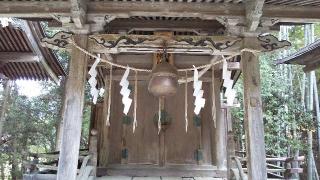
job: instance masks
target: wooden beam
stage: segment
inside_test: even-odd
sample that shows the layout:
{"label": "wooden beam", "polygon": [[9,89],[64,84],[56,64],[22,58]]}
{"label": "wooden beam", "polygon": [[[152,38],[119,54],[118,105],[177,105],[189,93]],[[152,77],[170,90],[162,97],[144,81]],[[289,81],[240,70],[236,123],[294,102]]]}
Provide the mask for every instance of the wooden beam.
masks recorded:
{"label": "wooden beam", "polygon": [[4,63],[15,62],[35,62],[39,61],[39,60],[38,56],[31,52],[0,52],[0,62]]}
{"label": "wooden beam", "polygon": [[[133,66],[139,68],[141,68],[152,69],[153,65],[152,64],[152,54],[119,54],[114,56],[113,61],[114,62],[123,65],[127,66],[125,65]],[[176,54],[172,56],[176,59],[174,61],[174,65],[178,68],[191,68],[194,66],[192,65],[198,66],[206,64],[209,64],[211,59],[212,59],[212,56],[206,55],[208,56],[200,55],[202,56],[192,55]],[[228,62],[228,70],[239,70],[240,68],[240,63],[238,62]],[[107,65],[101,63],[97,66],[102,65],[100,66],[105,66]],[[93,61],[92,60],[89,64],[90,67],[93,63]],[[220,64],[218,68],[222,69],[222,64]]]}
{"label": "wooden beam", "polygon": [[92,35],[88,38],[90,39],[88,48],[93,52],[102,53],[107,52],[115,54],[122,53],[138,52],[143,53],[153,53],[161,51],[163,48],[163,41],[166,41],[167,45],[167,52],[175,54],[175,53],[196,54],[218,54],[231,55],[240,50],[241,46],[241,38],[230,36],[175,36],[171,37],[160,35],[126,35],[126,36],[119,34],[104,34],[100,35]]}
{"label": "wooden beam", "polygon": [[[76,48],[72,49],[71,57],[65,91],[66,95],[64,103],[65,103],[65,108],[64,112],[62,140],[58,166],[57,180],[76,180],[77,172],[78,158],[79,154],[81,131],[82,121],[82,117],[84,102],[84,94],[85,84],[87,72],[87,56],[80,51]],[[85,48],[87,45],[87,35],[77,35],[73,38],[79,45]]]}
{"label": "wooden beam", "polygon": [[[240,53],[245,48],[260,52],[258,51],[266,52],[290,46],[291,43],[284,40],[279,42],[278,38],[270,34],[262,35],[255,38],[249,46],[243,43],[243,38],[232,36],[196,36],[178,35],[171,37],[160,35],[134,35],[112,34],[98,34],[96,35],[90,35],[89,39],[88,51],[96,53],[107,53],[111,54],[130,53],[135,53],[139,54],[148,53],[155,53],[163,50],[163,42],[166,41],[167,53],[176,54],[220,55],[233,55],[236,53]],[[72,45],[69,41],[73,34],[61,31],[61,32],[56,33],[53,37],[41,39],[43,45],[53,49],[62,49],[60,48],[70,49]]]}
{"label": "wooden beam", "polygon": [[70,11],[71,7],[69,1],[61,1],[57,3],[58,2],[52,1],[29,1],[31,2],[23,1],[25,2],[17,1],[1,1],[0,4],[0,16],[5,17],[36,18],[52,18],[52,15],[57,14],[55,15],[69,16],[71,15]]}
{"label": "wooden beam", "polygon": [[[248,173],[249,179],[267,180],[266,163],[265,154],[264,131],[263,118],[262,111],[261,88],[260,77],[259,62],[258,58],[254,53],[250,52],[243,52],[241,62],[243,76],[244,94],[244,107],[245,113],[244,120],[244,124],[246,136],[246,140],[248,164]],[[249,45],[253,42],[252,38],[245,38],[245,43]]]}
{"label": "wooden beam", "polygon": [[167,164],[164,168],[157,165],[130,164],[126,165],[119,165],[116,164],[105,167],[98,168],[97,176],[123,176],[146,177],[150,176],[154,177],[158,176],[171,177],[207,177],[226,178],[227,174],[226,170],[220,170],[215,167],[217,166],[205,165],[201,166],[197,165],[173,165]]}
{"label": "wooden beam", "polygon": [[248,0],[245,2],[246,10],[247,27],[249,31],[254,31],[258,28],[260,21],[261,15],[262,17],[262,13],[264,2],[266,0]]}
{"label": "wooden beam", "polygon": [[221,33],[221,29],[224,29],[224,26],[217,21],[215,20],[204,20],[194,19],[182,20],[184,19],[178,20],[173,22],[172,20],[160,20],[150,19],[146,20],[140,19],[132,19],[122,18],[120,19],[116,19],[109,23],[106,27],[106,31],[111,32],[127,31],[140,30],[149,31],[147,30],[154,31],[184,31],[182,32],[188,31],[198,33],[217,33],[218,29]]}
{"label": "wooden beam", "polygon": [[303,69],[304,72],[308,72],[318,69],[320,66],[320,62],[315,62],[311,64],[307,64]]}
{"label": "wooden beam", "polygon": [[85,23],[86,23],[86,18],[87,4],[87,0],[70,0],[71,2],[71,8],[72,18],[74,23],[77,29],[78,28],[83,28]]}
{"label": "wooden beam", "polygon": [[[109,15],[126,18],[132,16],[154,16],[177,17],[196,17],[209,20],[214,19],[221,16],[229,18],[245,18],[246,14],[245,6],[240,4],[234,4],[200,3],[185,3],[173,2],[169,3],[153,2],[143,2],[143,6],[140,2],[131,2],[133,1],[121,2],[122,3],[111,1],[96,1],[88,3],[88,18],[91,19],[95,16],[103,14],[107,11]],[[299,6],[295,7],[289,6],[276,6],[268,5],[263,11],[263,18],[265,14],[269,18],[275,18],[280,20],[278,21],[286,20],[285,21],[290,19],[291,22],[303,22],[302,18],[308,21],[320,21],[319,7],[305,7]]]}
{"label": "wooden beam", "polygon": [[29,25],[28,22],[23,20],[21,23],[22,23],[23,29],[26,34],[29,41],[31,45],[33,50],[37,55],[39,59],[39,61],[45,70],[54,82],[57,83],[59,82],[59,78],[57,76],[51,68],[47,62],[41,51],[37,41],[36,40],[33,33],[34,31],[35,30],[31,28],[33,27]]}
{"label": "wooden beam", "polygon": [[[154,16],[177,17],[195,17],[210,20],[220,17],[246,19],[246,8],[244,4],[192,3],[168,2],[169,3],[157,2],[149,2],[127,1],[117,2],[119,1],[89,1],[87,5],[87,21],[93,22],[100,21],[107,15],[119,18],[127,18],[133,16]],[[69,1],[50,2],[44,1],[0,1],[0,16],[5,17],[53,18],[52,16],[67,16],[72,17],[71,9],[71,5]],[[301,22],[305,23],[316,22],[320,22],[320,7],[301,6],[265,5],[263,9],[263,13],[261,18],[272,19],[279,19],[279,22]]]}

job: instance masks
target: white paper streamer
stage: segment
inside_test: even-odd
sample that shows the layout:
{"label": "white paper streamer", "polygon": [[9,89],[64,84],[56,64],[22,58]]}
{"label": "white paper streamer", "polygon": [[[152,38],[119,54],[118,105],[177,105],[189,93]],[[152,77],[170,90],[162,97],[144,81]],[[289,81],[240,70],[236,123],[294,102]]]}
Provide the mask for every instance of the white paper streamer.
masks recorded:
{"label": "white paper streamer", "polygon": [[126,116],[128,114],[130,107],[132,103],[132,99],[130,98],[129,98],[131,91],[128,87],[129,87],[129,81],[127,80],[130,70],[131,69],[127,68],[120,82],[120,86],[122,87],[120,93],[123,97],[122,98],[122,102],[124,106],[123,112]]}
{"label": "white paper streamer", "polygon": [[234,81],[231,78],[231,70],[230,72],[227,68],[228,65],[226,60],[224,56],[221,56],[224,58],[223,63],[223,77],[224,81],[223,86],[226,88],[225,95],[227,99],[227,104],[228,106],[232,106],[234,104],[234,100],[236,96],[236,91],[232,88],[233,84]]}
{"label": "white paper streamer", "polygon": [[99,58],[96,59],[94,63],[91,67],[88,73],[91,76],[88,81],[90,86],[90,93],[93,99],[93,103],[96,104],[98,96],[99,96],[99,91],[96,87],[97,83],[96,76],[97,76],[97,72],[96,67],[100,61],[100,55],[99,53],[98,56]]}
{"label": "white paper streamer", "polygon": [[205,99],[203,97],[204,92],[205,91],[201,90],[202,86],[202,81],[199,81],[199,73],[197,69],[195,67],[194,69],[194,85],[193,83],[194,91],[193,96],[195,96],[195,106],[194,113],[197,115],[199,115],[201,109],[204,108],[205,103]]}

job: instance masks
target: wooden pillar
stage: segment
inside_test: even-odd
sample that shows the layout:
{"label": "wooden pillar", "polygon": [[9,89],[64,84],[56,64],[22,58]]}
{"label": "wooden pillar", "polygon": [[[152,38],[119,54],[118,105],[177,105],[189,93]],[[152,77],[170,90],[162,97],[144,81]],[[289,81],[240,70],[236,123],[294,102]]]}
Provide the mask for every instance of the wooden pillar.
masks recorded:
{"label": "wooden pillar", "polygon": [[65,82],[66,82],[64,77],[63,77],[60,82],[61,94],[62,100],[62,104],[60,108],[59,117],[60,118],[58,124],[56,126],[56,148],[55,146],[56,151],[60,151],[62,135],[63,131],[63,123],[65,107],[65,95],[66,97],[65,88],[66,90]]}
{"label": "wooden pillar", "polygon": [[88,161],[88,165],[90,165],[94,167],[95,167],[95,168],[91,174],[92,176],[96,176],[96,171],[98,159],[98,137],[97,139],[98,132],[95,128],[91,129],[89,137],[90,137],[89,146],[89,152],[92,156],[89,162]]}
{"label": "wooden pillar", "polygon": [[[65,91],[66,95],[64,103],[65,103],[65,111],[63,122],[63,128],[61,148],[59,158],[59,165],[58,169],[57,180],[76,180],[78,159],[79,154],[81,131],[82,119],[84,100],[84,90],[86,78],[87,68],[87,56],[83,53],[74,47],[73,46],[71,57]],[[74,40],[77,44],[83,48],[87,47],[87,35],[75,35]]]}
{"label": "wooden pillar", "polygon": [[213,144],[214,152],[213,156],[215,161],[215,165],[216,165],[218,169],[226,169],[227,165],[227,159],[226,142],[227,138],[226,137],[226,124],[224,120],[221,115],[222,110],[221,108],[220,87],[221,83],[220,82],[220,77],[214,77],[214,75],[213,74],[214,79],[213,92],[215,104],[215,117],[216,127],[214,128],[214,132],[213,136],[214,142]]}
{"label": "wooden pillar", "polygon": [[[262,113],[261,91],[259,61],[257,55],[251,52],[243,52],[241,62],[243,76],[244,94],[244,110],[245,108],[244,124],[246,137],[246,141],[248,164],[248,175],[249,179],[257,179],[262,180],[267,179],[265,150],[264,133],[264,127]],[[253,39],[249,38],[245,38],[245,44],[250,45]]]}

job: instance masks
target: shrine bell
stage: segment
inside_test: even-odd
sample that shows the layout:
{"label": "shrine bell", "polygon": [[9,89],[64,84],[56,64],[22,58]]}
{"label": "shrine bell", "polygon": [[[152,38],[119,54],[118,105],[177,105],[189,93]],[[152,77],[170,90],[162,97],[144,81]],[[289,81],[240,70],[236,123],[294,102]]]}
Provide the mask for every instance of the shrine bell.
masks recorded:
{"label": "shrine bell", "polygon": [[164,55],[160,63],[156,64],[155,68],[152,71],[151,79],[150,79],[148,87],[149,92],[153,94],[154,96],[159,97],[171,96],[175,94],[177,92],[178,82],[178,72],[176,68],[171,64],[167,62],[167,59]]}

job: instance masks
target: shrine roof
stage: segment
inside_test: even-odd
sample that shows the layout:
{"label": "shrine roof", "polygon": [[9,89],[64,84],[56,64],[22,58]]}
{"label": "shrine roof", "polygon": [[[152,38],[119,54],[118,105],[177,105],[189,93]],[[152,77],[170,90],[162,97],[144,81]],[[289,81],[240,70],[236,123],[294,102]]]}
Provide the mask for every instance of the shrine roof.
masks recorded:
{"label": "shrine roof", "polygon": [[40,45],[40,39],[45,36],[41,26],[39,22],[25,22],[27,23],[17,26],[10,25],[6,27],[0,27],[0,73],[10,79],[15,80],[19,79],[32,80],[46,80],[51,79],[55,81],[57,80],[57,77],[66,75],[62,67],[55,54],[49,49]]}
{"label": "shrine roof", "polygon": [[288,56],[283,58],[276,61],[277,64],[288,64],[305,65],[304,70],[305,71],[311,71],[317,69],[320,65],[320,39],[307,46]]}

